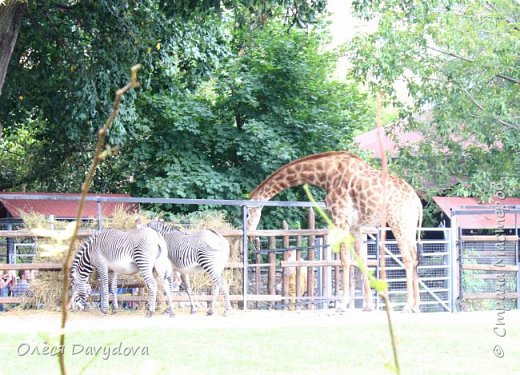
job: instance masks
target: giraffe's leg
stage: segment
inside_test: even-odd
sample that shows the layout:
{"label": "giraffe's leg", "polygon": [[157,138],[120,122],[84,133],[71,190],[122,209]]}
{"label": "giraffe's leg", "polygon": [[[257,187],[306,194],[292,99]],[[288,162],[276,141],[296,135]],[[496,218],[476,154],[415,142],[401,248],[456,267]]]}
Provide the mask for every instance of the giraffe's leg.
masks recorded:
{"label": "giraffe's leg", "polygon": [[421,312],[420,311],[420,294],[418,278],[418,260],[417,255],[413,261],[413,284],[414,302],[412,308],[412,312],[417,313]]}
{"label": "giraffe's leg", "polygon": [[419,312],[420,301],[417,268],[418,265],[416,241],[415,237],[408,236],[408,238],[404,237],[396,230],[394,232],[401,253],[404,266],[405,266],[406,278],[407,298],[406,303],[401,312]]}
{"label": "giraffe's leg", "polygon": [[114,314],[116,313],[118,309],[117,290],[117,273],[115,272],[111,272],[110,285],[111,292],[113,297],[112,308],[112,313]]}
{"label": "giraffe's leg", "polygon": [[197,310],[193,302],[192,296],[192,292],[190,283],[190,279],[188,274],[181,274],[181,277],[186,289],[186,293],[187,292],[190,304],[190,314],[194,314],[198,311]]}
{"label": "giraffe's leg", "polygon": [[340,257],[343,271],[343,275],[342,279],[343,283],[343,298],[341,302],[336,305],[336,311],[341,312],[346,311],[347,306],[350,305],[350,287],[349,283],[350,279],[350,268],[351,264],[349,251],[347,248],[346,244],[342,244],[340,251]]}
{"label": "giraffe's leg", "polygon": [[362,276],[364,291],[364,311],[374,311],[374,306],[373,301],[368,274],[367,262],[368,258],[366,247],[363,246],[362,237],[361,232],[356,231],[354,234],[356,240],[355,245],[356,251],[360,258],[362,262],[362,268],[360,271]]}
{"label": "giraffe's leg", "polygon": [[406,304],[401,311],[407,313],[412,312],[412,308],[414,305],[414,291],[413,280],[414,266],[409,250],[407,246],[403,244],[401,247],[401,251],[402,255],[403,263],[405,267],[406,277],[406,283],[407,293]]}

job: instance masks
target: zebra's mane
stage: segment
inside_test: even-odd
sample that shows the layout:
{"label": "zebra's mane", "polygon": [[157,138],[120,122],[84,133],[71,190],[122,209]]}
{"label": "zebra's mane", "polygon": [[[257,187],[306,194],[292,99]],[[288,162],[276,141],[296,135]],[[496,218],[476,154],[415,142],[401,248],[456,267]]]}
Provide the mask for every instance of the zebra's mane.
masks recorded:
{"label": "zebra's mane", "polygon": [[184,234],[188,234],[187,233],[174,226],[163,221],[155,220],[153,220],[148,226],[160,232],[176,232]]}
{"label": "zebra's mane", "polygon": [[83,261],[83,263],[87,252],[92,248],[92,244],[96,237],[97,237],[99,233],[95,233],[86,239],[77,251],[75,256],[74,257],[72,265],[70,271],[71,274],[75,272]]}

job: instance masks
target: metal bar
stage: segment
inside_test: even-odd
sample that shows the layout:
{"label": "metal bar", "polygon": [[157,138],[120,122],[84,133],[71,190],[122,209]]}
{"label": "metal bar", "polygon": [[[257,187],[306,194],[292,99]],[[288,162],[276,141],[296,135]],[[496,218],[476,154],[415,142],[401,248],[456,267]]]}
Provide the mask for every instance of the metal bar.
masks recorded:
{"label": "metal bar", "polygon": [[[377,279],[380,279],[380,242],[380,237],[381,231],[379,227],[377,229],[375,241],[375,245],[376,251],[375,250],[376,263],[375,268],[376,266],[376,275]],[[376,304],[375,308],[379,310],[380,300],[380,295],[379,291],[376,291],[376,296],[377,296],[376,300]],[[367,237],[368,239],[368,234]]]}
{"label": "metal bar", "polygon": [[248,248],[247,225],[247,216],[248,212],[247,210],[247,206],[243,205],[242,208],[242,223],[243,231],[242,238],[243,260],[243,310],[246,311],[247,309],[247,304],[248,282]]}
{"label": "metal bar", "polygon": [[517,302],[517,309],[520,309],[520,248],[519,229],[518,216],[519,215],[515,214],[515,232],[517,239],[515,245],[515,262],[518,268],[517,273],[517,279],[516,286],[518,295]]}
{"label": "metal bar", "polygon": [[457,284],[456,279],[458,274],[455,269],[457,262],[457,235],[458,231],[457,226],[457,215],[452,213],[451,220],[451,230],[449,231],[450,247],[451,254],[449,260],[450,269],[449,267],[450,285],[450,290],[451,312],[456,312],[456,305],[457,297],[456,293],[457,287],[456,289]]}
{"label": "metal bar", "polygon": [[[14,243],[13,239],[7,237],[6,242],[6,247],[7,263],[11,264],[15,263],[15,260],[13,256],[14,248]],[[13,224],[8,222],[7,226],[7,230],[9,231],[13,231]]]}
{"label": "metal bar", "polygon": [[[451,311],[450,307],[441,299],[436,295],[434,291],[432,291],[420,278],[419,280],[419,284],[435,299],[448,311]],[[403,263],[385,246],[384,247],[385,252],[391,256],[394,261],[395,261],[404,268],[405,268]]]}
{"label": "metal bar", "polygon": [[102,219],[102,204],[100,200],[97,200],[97,206],[98,224],[98,229],[100,232],[103,228]]}
{"label": "metal bar", "polygon": [[[88,195],[86,201],[113,203],[138,203],[161,204],[183,204],[206,205],[215,205],[256,207],[267,206],[296,207],[314,207],[317,205],[322,208],[326,208],[325,203],[321,202],[313,203],[314,202],[288,201],[266,201],[244,200],[228,200],[206,199],[191,199],[169,198],[146,198],[124,197],[105,197]],[[17,194],[0,194],[0,200],[50,200],[79,201],[81,196],[71,196],[35,194],[29,194],[25,195]]]}
{"label": "metal bar", "polygon": [[[497,211],[494,209],[483,209],[465,210],[451,209],[452,217],[454,216],[452,215],[472,215],[489,214],[493,214]],[[520,213],[520,206],[513,207],[507,208],[507,206],[506,205],[503,209],[503,210],[506,215],[509,214]]]}

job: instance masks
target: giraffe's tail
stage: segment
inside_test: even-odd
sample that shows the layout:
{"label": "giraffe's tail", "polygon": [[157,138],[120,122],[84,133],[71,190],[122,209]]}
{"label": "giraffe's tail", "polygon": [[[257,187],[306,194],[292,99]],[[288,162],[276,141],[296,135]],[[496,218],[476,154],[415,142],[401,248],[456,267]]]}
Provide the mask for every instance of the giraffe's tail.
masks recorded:
{"label": "giraffe's tail", "polygon": [[418,206],[417,204],[418,211],[417,242],[417,249],[418,263],[420,263],[423,257],[423,244],[421,241],[421,231],[423,219],[423,207],[420,199],[418,199]]}

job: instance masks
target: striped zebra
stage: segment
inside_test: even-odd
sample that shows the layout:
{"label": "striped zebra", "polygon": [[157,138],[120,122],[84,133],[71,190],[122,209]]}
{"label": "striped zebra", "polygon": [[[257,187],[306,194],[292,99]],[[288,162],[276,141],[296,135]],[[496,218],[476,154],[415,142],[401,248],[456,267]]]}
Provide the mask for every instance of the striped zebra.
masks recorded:
{"label": "striped zebra", "polygon": [[212,230],[201,230],[190,234],[182,232],[158,220],[154,220],[148,225],[164,236],[168,247],[168,255],[174,270],[180,272],[189,298],[192,314],[196,312],[192,297],[189,275],[195,272],[207,272],[210,276],[212,280],[212,298],[211,303],[208,308],[207,315],[213,315],[215,303],[220,289],[222,290],[224,297],[224,316],[228,316],[231,308],[227,283],[222,277],[222,273],[229,257],[230,251],[230,247],[229,243],[223,236]]}
{"label": "striped zebra", "polygon": [[142,228],[127,232],[114,229],[103,230],[89,237],[78,250],[74,258],[71,269],[72,299],[73,306],[81,309],[85,307],[90,287],[88,280],[91,273],[96,270],[101,282],[101,312],[106,314],[108,310],[109,273],[111,273],[110,287],[113,295],[112,312],[116,312],[118,307],[117,298],[117,274],[133,274],[140,272],[148,286],[149,298],[146,316],[150,317],[155,310],[157,290],[157,283],[153,275],[153,268],[162,279],[167,296],[169,305],[168,311],[173,317],[173,310],[171,294],[172,282],[172,268],[167,256],[167,247],[163,237],[155,231],[149,228]]}

